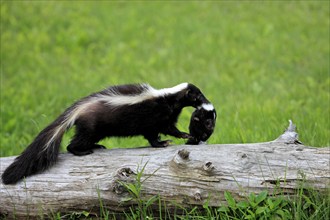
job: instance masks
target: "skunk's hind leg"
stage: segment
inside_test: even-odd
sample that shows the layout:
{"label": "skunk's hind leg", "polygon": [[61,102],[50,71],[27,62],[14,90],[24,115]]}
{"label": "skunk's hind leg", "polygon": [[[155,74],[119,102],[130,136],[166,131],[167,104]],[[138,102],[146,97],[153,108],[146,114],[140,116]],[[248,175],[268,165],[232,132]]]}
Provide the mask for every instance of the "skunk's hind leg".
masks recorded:
{"label": "skunk's hind leg", "polygon": [[88,130],[81,129],[77,129],[75,136],[72,139],[70,143],[67,147],[67,150],[71,153],[75,155],[80,156],[87,155],[93,153],[93,149],[105,149],[105,147],[96,143],[101,139],[90,135],[94,132],[88,132]]}
{"label": "skunk's hind leg", "polygon": [[93,153],[93,149],[105,149],[107,148],[102,145],[96,144],[95,143],[91,143],[87,144],[89,142],[83,141],[77,141],[77,139],[73,139],[67,147],[67,150],[71,153],[77,156],[82,156],[87,155]]}

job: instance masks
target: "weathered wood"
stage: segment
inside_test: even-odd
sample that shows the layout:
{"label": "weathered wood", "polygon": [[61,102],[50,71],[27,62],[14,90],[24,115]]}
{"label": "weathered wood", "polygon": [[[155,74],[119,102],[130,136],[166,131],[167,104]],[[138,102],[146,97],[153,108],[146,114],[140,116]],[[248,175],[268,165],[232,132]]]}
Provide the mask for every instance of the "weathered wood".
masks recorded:
{"label": "weathered wood", "polygon": [[[154,195],[159,195],[165,201],[170,201],[185,205],[193,204],[201,205],[208,199],[210,205],[217,206],[225,201],[224,196],[224,191],[229,191],[238,199],[252,192],[258,193],[264,190],[272,192],[277,188],[290,195],[302,183],[321,191],[329,189],[330,179],[329,165],[330,147],[316,148],[304,146],[299,143],[294,127],[290,121],[290,126],[284,134],[274,141],[262,143],[201,145],[194,146],[184,145],[161,148],[146,147],[131,149],[121,149],[99,150],[93,154],[81,157],[74,156],[66,153],[60,154],[58,164],[43,173],[29,177],[25,180],[15,185],[1,185],[0,196],[0,213],[9,217],[52,215],[50,213],[88,210],[86,211],[99,213],[100,198],[104,207],[110,210],[123,210],[135,202],[127,200],[130,196],[120,183],[127,182],[134,183],[136,179],[136,173],[146,164],[142,179],[148,178],[142,185],[142,198],[148,198]],[[0,174],[13,161],[15,157],[0,158]]]}

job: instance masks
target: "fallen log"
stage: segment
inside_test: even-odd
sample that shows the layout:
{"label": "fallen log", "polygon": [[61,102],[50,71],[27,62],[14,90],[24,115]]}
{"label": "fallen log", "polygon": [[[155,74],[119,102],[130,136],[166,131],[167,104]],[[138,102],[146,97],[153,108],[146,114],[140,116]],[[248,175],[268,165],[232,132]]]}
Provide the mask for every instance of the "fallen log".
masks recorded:
{"label": "fallen log", "polygon": [[[8,218],[23,217],[29,216],[34,217],[53,214],[58,212],[65,213],[84,211],[99,213],[101,204],[105,209],[113,211],[122,211],[136,203],[123,185],[127,183],[137,183],[137,173],[143,170],[141,198],[147,199],[158,194],[163,201],[167,201],[182,205],[202,205],[206,201],[212,206],[218,206],[225,203],[224,192],[229,190],[235,199],[239,199],[252,192],[257,194],[264,190],[268,190],[271,194],[276,191],[290,195],[295,193],[295,191],[302,183],[319,191],[329,190],[330,178],[329,165],[330,147],[318,148],[308,147],[301,144],[295,131],[295,127],[290,120],[289,128],[278,138],[270,142],[245,144],[223,144],[188,146],[190,145],[171,146],[164,148],[156,148],[146,147],[131,149],[121,149],[99,150],[90,155],[79,157],[66,153],[60,154],[57,164],[43,173],[29,177],[15,185],[5,185],[1,183],[0,196],[0,214]],[[0,175],[15,157],[0,158]]]}

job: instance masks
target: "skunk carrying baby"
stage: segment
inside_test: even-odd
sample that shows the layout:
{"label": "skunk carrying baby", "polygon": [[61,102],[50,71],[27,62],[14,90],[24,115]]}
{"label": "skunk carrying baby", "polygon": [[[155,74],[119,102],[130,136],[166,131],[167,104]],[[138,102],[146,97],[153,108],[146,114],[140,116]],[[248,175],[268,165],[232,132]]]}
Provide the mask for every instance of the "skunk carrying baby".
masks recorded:
{"label": "skunk carrying baby", "polygon": [[189,131],[191,136],[186,143],[186,144],[191,145],[197,145],[202,143],[206,141],[212,134],[214,130],[217,116],[216,112],[212,104],[210,103],[203,103],[202,105],[198,106],[194,112],[192,114],[189,126]]}
{"label": "skunk carrying baby", "polygon": [[179,115],[184,107],[191,106],[202,110],[209,102],[199,89],[192,84],[187,83],[183,83],[173,87],[157,90],[147,84],[133,84],[113,86],[106,89],[83,98],[64,111],[57,119],[39,133],[30,145],[15,160],[2,174],[2,179],[4,184],[13,184],[26,177],[43,171],[54,164],[57,160],[60,146],[63,135],[70,127],[75,126],[76,130],[75,134],[67,148],[67,150],[75,155],[85,155],[93,153],[93,149],[103,147],[96,143],[107,137],[125,137],[141,135],[154,147],[165,147],[169,145],[169,140],[160,141],[160,134],[170,135],[179,138],[190,138],[189,134],[182,132],[176,128],[176,123]]}

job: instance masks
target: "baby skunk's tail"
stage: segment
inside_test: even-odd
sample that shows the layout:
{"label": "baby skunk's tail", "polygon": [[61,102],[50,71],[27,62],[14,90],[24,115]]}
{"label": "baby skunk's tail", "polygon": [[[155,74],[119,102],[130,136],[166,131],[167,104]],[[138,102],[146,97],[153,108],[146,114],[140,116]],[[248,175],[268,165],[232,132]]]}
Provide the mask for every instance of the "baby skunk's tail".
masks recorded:
{"label": "baby skunk's tail", "polygon": [[75,119],[79,113],[77,112],[77,108],[74,106],[67,110],[51,124],[39,133],[32,143],[25,149],[21,155],[17,157],[13,163],[6,169],[2,175],[2,180],[4,184],[14,184],[25,177],[38,173],[46,169],[54,164],[57,160],[57,159],[62,138],[66,130],[71,127],[74,123]]}

